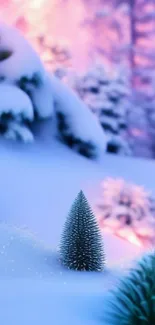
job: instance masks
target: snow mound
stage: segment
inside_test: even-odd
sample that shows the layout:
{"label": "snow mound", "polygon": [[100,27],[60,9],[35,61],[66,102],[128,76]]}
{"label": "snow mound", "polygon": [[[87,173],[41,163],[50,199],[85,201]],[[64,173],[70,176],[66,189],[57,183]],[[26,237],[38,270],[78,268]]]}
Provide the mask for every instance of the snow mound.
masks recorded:
{"label": "snow mound", "polygon": [[7,225],[1,223],[0,228],[0,277],[9,277],[13,278],[19,277],[17,278],[26,277],[36,277],[36,278],[45,276],[50,275],[50,268],[46,262],[47,252],[44,247],[33,238],[33,236],[26,231],[17,229]]}

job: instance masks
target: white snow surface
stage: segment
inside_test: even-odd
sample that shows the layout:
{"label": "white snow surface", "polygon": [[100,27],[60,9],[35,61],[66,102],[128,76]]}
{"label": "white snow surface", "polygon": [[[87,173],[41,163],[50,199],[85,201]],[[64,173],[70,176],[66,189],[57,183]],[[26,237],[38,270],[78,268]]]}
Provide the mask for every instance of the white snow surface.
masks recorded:
{"label": "white snow surface", "polygon": [[45,275],[50,275],[50,268],[46,265],[45,261],[47,253],[40,243],[35,238],[32,234],[25,230],[18,229],[18,228],[1,223],[0,226],[0,278],[9,278],[34,277],[36,278]]}
{"label": "white snow surface", "polygon": [[[97,198],[100,184],[104,177],[123,177],[127,180],[144,186],[155,193],[155,169],[153,161],[120,158],[112,155],[104,155],[99,161],[95,163],[83,158],[61,144],[56,142],[51,143],[48,138],[33,145],[9,144],[1,141],[0,162],[1,188],[0,192],[1,214],[0,237],[0,302],[1,306],[0,323],[5,325],[50,324],[60,325],[64,324],[87,325],[97,325],[102,324],[111,325],[104,322],[104,315],[109,289],[114,287],[126,268],[130,265],[131,260],[142,254],[142,250],[138,247],[105,233],[103,234],[107,263],[107,270],[103,273],[85,273],[65,271],[59,264],[57,258],[57,249],[62,231],[62,227],[72,203],[79,190],[82,189],[93,207]],[[148,171],[147,175],[144,170]]]}

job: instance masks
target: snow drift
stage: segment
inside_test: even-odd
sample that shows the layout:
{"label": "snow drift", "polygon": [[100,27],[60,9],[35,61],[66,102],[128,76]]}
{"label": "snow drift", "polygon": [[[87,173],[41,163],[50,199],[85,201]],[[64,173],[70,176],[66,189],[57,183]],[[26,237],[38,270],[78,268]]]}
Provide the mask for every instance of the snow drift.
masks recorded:
{"label": "snow drift", "polygon": [[21,278],[22,277],[34,277],[38,278],[45,276],[50,276],[51,271],[50,267],[47,262],[47,258],[48,254],[47,251],[42,244],[37,241],[28,231],[19,229],[5,224],[0,224],[0,277],[8,277],[12,278],[17,277]]}

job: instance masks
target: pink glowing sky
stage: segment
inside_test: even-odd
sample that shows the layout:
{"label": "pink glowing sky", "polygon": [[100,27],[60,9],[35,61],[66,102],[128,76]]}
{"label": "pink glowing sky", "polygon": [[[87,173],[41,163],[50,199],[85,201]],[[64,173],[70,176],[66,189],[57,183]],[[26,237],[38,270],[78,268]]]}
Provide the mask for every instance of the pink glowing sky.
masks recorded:
{"label": "pink glowing sky", "polygon": [[47,35],[47,40],[54,42],[58,42],[70,47],[72,52],[73,58],[72,63],[74,67],[78,67],[83,69],[88,63],[88,56],[89,48],[91,41],[91,33],[86,32],[86,29],[82,29],[80,25],[83,20],[87,17],[87,11],[83,4],[81,0],[76,0],[76,6],[74,1],[50,0],[0,0],[0,15],[1,20],[6,22],[10,24],[13,24],[20,28],[35,45],[35,37],[42,34]]}
{"label": "pink glowing sky", "polygon": [[[121,45],[129,44],[130,40],[129,23],[128,19],[123,19],[121,40],[115,32],[109,29],[109,26],[104,18],[104,27],[102,21],[99,20],[94,29],[91,29],[82,27],[82,23],[87,19],[91,19],[96,11],[100,9],[99,0],[94,1],[74,0],[75,1],[67,0],[0,0],[0,19],[10,24],[13,24],[23,31],[39,52],[38,44],[36,42],[36,37],[42,35],[46,35],[46,40],[47,42],[59,45],[66,45],[71,50],[72,58],[72,67],[81,70],[85,70],[90,63],[94,60],[95,56],[93,49],[96,47],[101,47],[108,53],[109,57],[112,55],[117,59],[117,51]],[[154,42],[148,38],[148,39],[145,45],[148,49]],[[123,62],[124,57],[118,54],[118,61]],[[143,59],[137,56],[137,60],[141,60]],[[43,60],[45,55],[41,53]],[[114,14],[116,17],[116,13],[114,10]],[[102,7],[104,3],[102,0]]]}

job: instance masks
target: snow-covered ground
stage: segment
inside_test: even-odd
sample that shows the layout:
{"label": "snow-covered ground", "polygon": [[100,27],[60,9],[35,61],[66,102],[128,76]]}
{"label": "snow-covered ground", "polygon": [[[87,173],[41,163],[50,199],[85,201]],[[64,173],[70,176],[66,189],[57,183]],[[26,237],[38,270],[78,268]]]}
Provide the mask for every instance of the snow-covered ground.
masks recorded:
{"label": "snow-covered ground", "polygon": [[[100,189],[100,184],[104,177],[123,177],[127,180],[144,186],[155,193],[155,171],[154,162],[128,159],[105,155],[95,162],[86,159],[72,151],[61,143],[56,141],[53,136],[57,124],[57,130],[62,141],[74,146],[76,150],[86,155],[85,150],[98,152],[106,151],[106,138],[100,126],[91,113],[72,91],[53,76],[48,76],[39,58],[31,47],[16,30],[0,24],[1,40],[0,46],[1,54],[0,72],[1,90],[1,99],[0,114],[3,119],[14,117],[16,123],[10,122],[11,132],[7,133],[3,125],[3,132],[7,137],[16,138],[21,137],[24,130],[24,141],[29,137],[33,138],[29,129],[22,123],[33,120],[34,112],[41,118],[49,117],[49,121],[45,121],[32,128],[36,140],[34,144],[23,144],[1,141],[0,146],[0,255],[0,303],[1,307],[0,318],[0,324],[10,325],[52,325],[62,325],[66,324],[83,325],[90,325],[107,324],[104,317],[107,293],[117,282],[120,276],[126,271],[132,260],[142,253],[140,248],[108,234],[103,234],[104,245],[107,258],[107,269],[102,273],[73,272],[64,270],[60,265],[58,259],[58,247],[63,225],[71,205],[81,188],[94,208]],[[54,124],[50,124],[52,119],[56,119]],[[25,93],[17,88],[17,86],[23,89]]]}
{"label": "snow-covered ground", "polygon": [[[101,180],[106,176],[123,177],[127,180],[144,186],[155,193],[155,167],[153,161],[142,160],[104,155],[99,162],[93,162],[78,155],[60,143],[46,140],[39,143],[26,145],[2,142],[0,153],[0,175],[1,183],[0,198],[1,214],[0,239],[0,302],[1,306],[0,323],[7,325],[25,325],[29,324],[48,325],[52,324],[59,325],[69,324],[82,325],[86,324],[93,325],[104,324],[104,308],[107,290],[114,285],[128,263],[134,258],[141,253],[140,248],[110,235],[104,234],[105,251],[107,256],[107,270],[102,274],[94,274],[69,272],[62,269],[58,264],[56,252],[64,222],[69,208],[78,192],[82,188],[93,208],[97,197]],[[24,230],[13,229],[14,225]]]}

